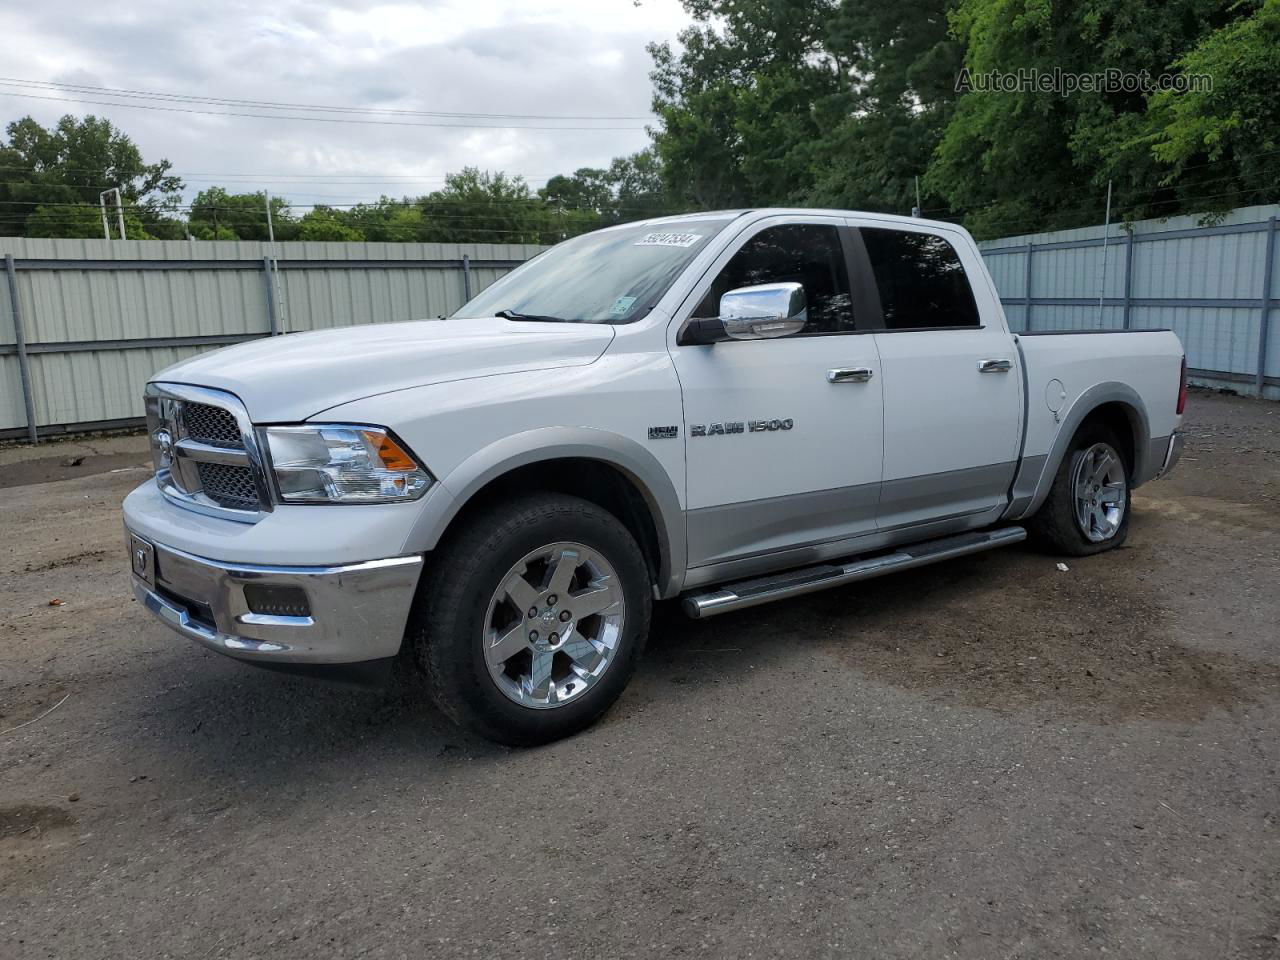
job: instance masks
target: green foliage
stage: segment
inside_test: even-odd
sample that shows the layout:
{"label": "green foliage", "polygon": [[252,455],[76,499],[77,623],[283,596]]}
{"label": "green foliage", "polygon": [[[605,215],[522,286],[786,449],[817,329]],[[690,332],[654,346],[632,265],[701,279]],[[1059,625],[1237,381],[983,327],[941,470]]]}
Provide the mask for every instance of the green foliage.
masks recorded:
{"label": "green foliage", "polygon": [[[907,212],[914,204],[914,177],[921,176],[925,212],[957,217],[982,236],[1083,225],[1101,220],[1107,183],[1114,182],[1117,215],[1128,218],[1203,212],[1277,199],[1280,167],[1280,0],[1090,0],[1075,4],[1036,0],[902,0],[869,4],[863,0],[684,0],[696,24],[680,36],[681,46],[652,45],[655,110],[662,121],[654,142],[668,193],[682,206],[720,207],[798,204]],[[1212,75],[1213,88],[1153,93],[1144,90],[956,91],[962,65],[974,74],[1036,72]]]}
{"label": "green foliage", "polygon": [[675,211],[663,188],[661,166],[654,151],[649,149],[627,156],[614,158],[608,168],[581,168],[572,174],[552,177],[538,193],[555,215],[558,225],[567,217],[578,227],[584,228],[656,216]]}
{"label": "green foliage", "polygon": [[24,235],[31,237],[50,238],[62,237],[81,238],[102,238],[104,234],[99,207],[84,204],[70,204],[66,206],[39,205],[24,221]]}
{"label": "green foliage", "polygon": [[[23,235],[27,222],[41,206],[47,207],[39,218],[40,230],[56,230],[61,217],[71,232],[84,230],[85,211],[64,204],[98,207],[100,192],[119,185],[126,206],[138,208],[140,218],[158,221],[177,201],[183,182],[168,173],[172,165],[166,160],[147,165],[134,142],[105,119],[91,116],[80,119],[67,115],[49,130],[28,116],[8,124],[0,144],[0,235]],[[102,236],[99,217],[95,236]],[[44,235],[82,235],[78,232],[61,234]]]}
{"label": "green foliage", "polygon": [[375,203],[357,205],[349,210],[339,214],[344,222],[363,236],[366,240],[384,242],[422,242],[425,232],[423,214],[412,199],[394,200],[385,196]]}
{"label": "green foliage", "polygon": [[447,175],[444,187],[417,201],[423,220],[421,240],[433,242],[541,243],[553,231],[553,223],[547,207],[522,178],[467,167],[458,173]]}
{"label": "green foliage", "polygon": [[685,204],[706,208],[780,204],[841,205],[904,212],[910,208],[913,176],[923,172],[948,114],[960,47],[949,36],[945,0],[908,0],[892,4],[855,3],[851,0],[686,0],[685,7],[699,22],[680,36],[681,52],[668,45],[653,45],[655,108],[663,123],[654,140],[667,190]]}
{"label": "green foliage", "polygon": [[297,239],[307,241],[352,242],[365,240],[362,232],[346,223],[341,212],[329,207],[316,206],[298,221]]}
{"label": "green foliage", "polygon": [[[189,226],[193,236],[199,239],[217,239],[268,240],[270,235],[267,218],[267,194],[262,192],[231,194],[223,187],[212,187],[198,193],[190,206]],[[279,241],[297,238],[298,222],[291,216],[287,201],[278,197],[271,197],[272,224],[275,239]]]}
{"label": "green foliage", "polygon": [[1172,187],[1180,201],[1191,204],[1198,193],[1198,209],[1226,209],[1251,203],[1263,203],[1277,200],[1276,182],[1280,179],[1280,102],[1275,93],[1280,87],[1280,0],[1267,0],[1252,15],[1232,22],[1208,35],[1175,63],[1184,75],[1207,75],[1215,79],[1211,90],[1163,91],[1152,96],[1147,114],[1148,135],[1138,142],[1144,147],[1150,140],[1152,156],[1168,170],[1163,183]]}
{"label": "green foliage", "polygon": [[[1101,220],[1107,180],[1115,180],[1115,207],[1130,217],[1153,213],[1166,197],[1152,191],[1163,174],[1150,150],[1133,148],[1148,126],[1146,95],[1139,91],[995,92],[974,90],[961,96],[925,182],[965,214],[966,224],[981,236],[1072,226]],[[1217,0],[1096,0],[1085,4],[1052,4],[1044,0],[961,0],[952,17],[955,33],[966,45],[965,65],[974,73],[1031,71],[1094,74],[1110,70],[1159,76],[1222,15],[1224,4]]]}

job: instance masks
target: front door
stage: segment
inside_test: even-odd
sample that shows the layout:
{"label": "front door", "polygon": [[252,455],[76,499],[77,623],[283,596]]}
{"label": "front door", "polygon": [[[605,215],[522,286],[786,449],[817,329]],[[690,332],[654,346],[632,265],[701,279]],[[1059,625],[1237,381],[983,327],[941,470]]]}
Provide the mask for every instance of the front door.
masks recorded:
{"label": "front door", "polygon": [[710,272],[690,317],[718,316],[720,295],[734,288],[774,282],[800,282],[806,292],[807,324],[799,334],[777,339],[671,347],[684,398],[689,565],[694,567],[838,540],[874,531],[882,460],[882,383],[874,336],[859,333],[850,295],[846,235],[839,219],[818,217],[766,219],[746,229]]}

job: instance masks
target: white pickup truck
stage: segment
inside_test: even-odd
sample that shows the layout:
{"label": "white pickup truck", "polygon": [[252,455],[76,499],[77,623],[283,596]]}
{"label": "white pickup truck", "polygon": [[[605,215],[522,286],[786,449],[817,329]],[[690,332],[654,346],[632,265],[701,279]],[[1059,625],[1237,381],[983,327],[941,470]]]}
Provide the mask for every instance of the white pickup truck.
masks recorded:
{"label": "white pickup truck", "polygon": [[638,664],[655,599],[679,598],[691,617],[705,617],[1020,541],[1030,532],[1056,551],[1079,556],[1118,546],[1128,533],[1131,490],[1170,469],[1179,457],[1186,368],[1179,339],[1170,331],[1012,334],[973,238],[954,224],[847,211],[763,209],[690,215],[615,226],[563,242],[499,280],[445,320],[358,326],[256,341],[185,360],[155,376],[144,397],[157,475],[130,494],[123,505],[136,595],[156,616],[189,639],[246,662],[296,671],[374,675],[401,653],[421,666],[427,688],[448,716],[486,736],[511,744],[541,743],[583,729],[616,700]]}

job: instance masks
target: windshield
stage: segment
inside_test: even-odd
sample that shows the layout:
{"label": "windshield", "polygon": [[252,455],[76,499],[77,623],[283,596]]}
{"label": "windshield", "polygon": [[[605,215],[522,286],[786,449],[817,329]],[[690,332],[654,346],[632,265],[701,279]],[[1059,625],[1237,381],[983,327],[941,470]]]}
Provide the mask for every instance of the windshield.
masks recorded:
{"label": "windshield", "polygon": [[510,319],[620,324],[636,321],[649,312],[682,270],[733,217],[643,223],[596,231],[565,241],[504,276],[454,313],[454,317],[481,317],[504,316]]}

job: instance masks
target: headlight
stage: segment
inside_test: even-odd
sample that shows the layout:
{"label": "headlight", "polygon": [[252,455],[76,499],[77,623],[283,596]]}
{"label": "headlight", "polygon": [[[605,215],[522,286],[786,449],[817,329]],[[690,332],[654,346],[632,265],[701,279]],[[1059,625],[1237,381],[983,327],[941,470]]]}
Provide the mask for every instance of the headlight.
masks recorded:
{"label": "headlight", "polygon": [[383,428],[355,425],[326,424],[294,427],[266,427],[265,431],[281,500],[286,503],[375,503],[415,500],[427,491],[432,481],[430,474]]}

